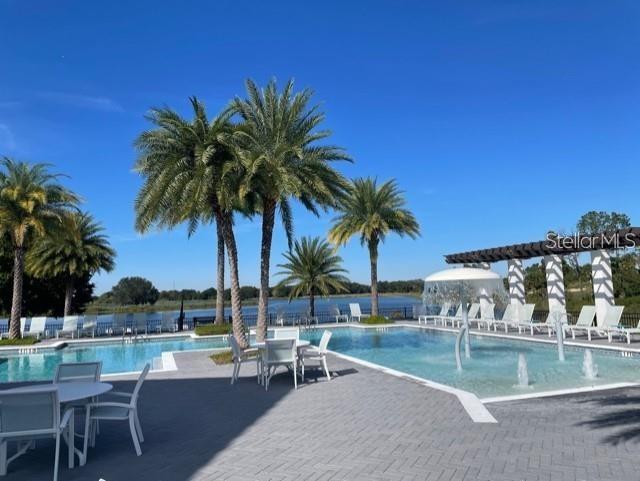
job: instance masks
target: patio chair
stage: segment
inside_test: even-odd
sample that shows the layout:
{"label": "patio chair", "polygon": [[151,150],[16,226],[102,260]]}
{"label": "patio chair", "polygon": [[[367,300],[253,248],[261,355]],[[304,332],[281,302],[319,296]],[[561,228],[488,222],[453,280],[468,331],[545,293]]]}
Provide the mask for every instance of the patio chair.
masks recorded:
{"label": "patio chair", "polygon": [[351,303],[349,304],[350,312],[350,318],[353,323],[355,318],[356,319],[358,320],[355,322],[361,322],[362,319],[370,317],[370,315],[368,314],[362,314],[361,309],[359,303]]}
{"label": "patio chair", "polygon": [[48,318],[44,316],[37,317],[32,317],[28,330],[24,329],[21,336],[25,337],[30,336],[28,337],[34,336],[38,338],[38,339],[46,337],[46,323]]}
{"label": "patio chair", "polygon": [[345,314],[342,314],[338,306],[332,306],[331,309],[331,316],[335,318],[335,322],[339,324],[340,320],[344,320],[345,322],[349,322],[349,315]]}
{"label": "patio chair", "polygon": [[112,324],[109,330],[111,335],[116,335],[120,334],[123,336],[127,333],[127,313],[117,313],[113,315]]}
{"label": "patio chair", "polygon": [[87,333],[91,334],[91,337],[95,337],[95,336],[98,331],[98,316],[94,314],[90,314],[83,317],[82,327],[79,329],[78,333],[79,337]]}
{"label": "patio chair", "polygon": [[133,313],[133,334],[136,336],[143,334],[146,336],[148,334],[147,313],[144,312],[140,313]]}
{"label": "patio chair", "polygon": [[299,340],[300,330],[296,327],[292,328],[287,328],[275,329],[273,330],[274,334],[274,339],[292,339]]}
{"label": "patio chair", "polygon": [[161,316],[160,328],[160,332],[166,331],[174,333],[177,332],[177,323],[175,318],[175,314],[171,312],[163,312]]}
{"label": "patio chair", "polygon": [[96,382],[100,381],[102,362],[100,361],[90,362],[64,363],[57,364],[54,376],[53,383],[74,382]]}
{"label": "patio chair", "polygon": [[133,392],[129,393],[114,391],[107,393],[106,396],[114,396],[125,399],[126,402],[109,402],[102,401],[89,403],[86,405],[84,442],[83,452],[85,461],[87,459],[87,455],[89,440],[91,437],[91,446],[95,447],[96,423],[99,421],[128,421],[132,439],[137,456],[142,454],[140,443],[144,442],[144,439],[140,424],[138,413],[138,405],[139,392],[150,369],[150,364],[147,363],[140,374],[135,386]]}
{"label": "patio chair", "polygon": [[63,327],[56,332],[56,338],[68,336],[69,334],[72,339],[76,336],[78,336],[78,325],[80,317],[81,316],[74,315],[70,316],[64,316],[63,321]]}
{"label": "patio chair", "polygon": [[305,370],[308,361],[317,362],[319,367],[323,369],[327,377],[327,381],[331,381],[331,377],[328,369],[326,360],[328,344],[332,335],[331,331],[325,330],[322,335],[318,348],[312,347],[303,350],[300,361],[301,367],[301,376],[302,382],[304,382]]}
{"label": "patio chair", "polygon": [[[0,391],[0,476],[6,475],[9,464],[35,446],[34,439],[55,438],[55,451],[53,480],[57,481],[58,473],[61,435],[66,432],[66,436],[69,446],[69,466],[73,465],[74,447],[74,437],[69,429],[71,419],[74,411],[69,407],[60,419],[60,405],[57,388],[51,385],[33,389],[28,392],[16,392]],[[18,445],[16,453],[8,457],[8,441],[16,441]]]}
{"label": "patio chair", "polygon": [[276,313],[276,318],[274,323],[277,325],[284,326],[285,322],[285,312],[283,308],[279,308]]}
{"label": "patio chair", "polygon": [[425,326],[429,320],[433,320],[435,326],[436,322],[436,318],[441,318],[448,315],[451,305],[448,301],[442,304],[439,314],[435,315],[422,315],[418,317],[418,324],[424,322]]}
{"label": "patio chair", "polygon": [[567,327],[568,325],[566,312],[562,311],[550,311],[547,316],[544,322],[536,322],[532,321],[519,323],[517,324],[519,333],[521,333],[522,329],[529,329],[532,336],[535,331],[542,332],[546,330],[549,338],[555,330],[556,326],[556,320],[557,316],[562,316],[563,332]]}
{"label": "patio chair", "polygon": [[575,340],[576,331],[586,331],[589,340],[591,340],[591,333],[590,328],[593,327],[593,322],[595,318],[596,312],[595,306],[583,305],[580,312],[577,320],[575,324],[567,326],[567,328],[571,333],[573,339]]}
{"label": "patio chair", "polygon": [[258,381],[261,382],[261,361],[258,349],[254,348],[244,349],[246,350],[241,349],[237,341],[233,335],[229,335],[229,342],[232,350],[233,370],[230,382],[231,385],[238,379],[241,365],[246,362],[256,362],[256,366]]}
{"label": "patio chair", "polygon": [[263,358],[263,374],[265,390],[268,390],[271,379],[277,368],[283,366],[288,368],[292,371],[294,379],[294,388],[297,389],[297,366],[298,362],[297,353],[297,341],[292,337],[287,339],[269,339],[265,340],[265,348]]}
{"label": "patio chair", "polygon": [[[468,310],[467,316],[470,327],[472,322],[472,321],[476,321],[480,308],[480,303],[472,303]],[[460,316],[452,318],[452,327],[455,321],[457,324],[458,329],[463,321],[462,314],[460,311]]]}
{"label": "patio chair", "polygon": [[507,305],[500,320],[493,319],[492,324],[495,333],[497,330],[498,326],[504,327],[505,332],[507,334],[509,325],[517,325],[518,321],[517,312],[516,306],[512,304],[507,304]]}
{"label": "patio chair", "polygon": [[456,320],[457,319],[461,319],[462,317],[462,304],[459,304],[457,307],[455,312],[453,316],[447,315],[441,317],[439,316],[435,319],[438,320],[442,323],[443,327],[447,326],[450,321],[451,323],[451,327],[454,327]]}

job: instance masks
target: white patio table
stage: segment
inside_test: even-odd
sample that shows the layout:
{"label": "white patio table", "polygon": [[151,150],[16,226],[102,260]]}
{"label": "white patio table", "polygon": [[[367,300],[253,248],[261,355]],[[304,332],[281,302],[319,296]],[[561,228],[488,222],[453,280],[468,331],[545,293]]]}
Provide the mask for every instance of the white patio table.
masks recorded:
{"label": "white patio table", "polygon": [[[58,388],[58,397],[61,404],[95,397],[108,392],[113,388],[112,384],[101,382],[63,382],[65,383],[52,384]],[[8,391],[15,392],[28,392],[43,387],[43,384],[32,385],[9,389]],[[65,442],[69,445],[73,445],[74,451],[78,455],[80,467],[84,465],[86,461],[82,451],[76,448],[71,439],[71,441],[64,436]],[[75,427],[74,416],[71,416],[69,423],[69,432],[75,433]],[[74,468],[74,458],[72,454],[69,457],[69,467]]]}

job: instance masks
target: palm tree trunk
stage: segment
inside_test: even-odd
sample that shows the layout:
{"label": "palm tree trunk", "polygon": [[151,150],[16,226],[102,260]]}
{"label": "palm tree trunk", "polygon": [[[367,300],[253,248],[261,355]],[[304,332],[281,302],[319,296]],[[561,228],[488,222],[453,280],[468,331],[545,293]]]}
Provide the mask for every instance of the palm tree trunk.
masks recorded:
{"label": "palm tree trunk", "polygon": [[315,316],[315,295],[313,290],[311,290],[309,297],[309,302],[310,316],[313,317]]}
{"label": "palm tree trunk", "polygon": [[242,304],[240,294],[240,286],[238,270],[238,258],[235,237],[233,231],[232,218],[231,213],[221,211],[219,219],[222,223],[222,232],[226,247],[230,270],[230,284],[233,334],[241,348],[248,348],[248,341],[246,335],[242,311]]}
{"label": "palm tree trunk", "polygon": [[271,199],[264,199],[263,204],[262,229],[261,256],[260,275],[260,288],[258,306],[258,313],[256,335],[257,341],[261,342],[266,338],[268,310],[269,288],[270,252],[271,252],[272,238],[275,220],[276,202]]}
{"label": "palm tree trunk", "polygon": [[11,314],[9,326],[9,339],[17,339],[21,337],[20,327],[20,323],[22,303],[23,286],[24,266],[24,247],[16,247],[14,250],[13,286]]}
{"label": "palm tree trunk", "polygon": [[64,316],[68,316],[71,315],[72,300],[74,292],[74,284],[72,279],[68,279],[67,281],[65,293]]}
{"label": "palm tree trunk", "polygon": [[378,239],[370,240],[369,242],[370,264],[371,268],[371,316],[378,316],[378,282],[377,271],[378,249]]}
{"label": "palm tree trunk", "polygon": [[216,299],[216,313],[215,324],[223,324],[225,319],[224,308],[224,273],[225,255],[224,238],[222,232],[222,227],[221,222],[216,222],[217,240],[217,276]]}

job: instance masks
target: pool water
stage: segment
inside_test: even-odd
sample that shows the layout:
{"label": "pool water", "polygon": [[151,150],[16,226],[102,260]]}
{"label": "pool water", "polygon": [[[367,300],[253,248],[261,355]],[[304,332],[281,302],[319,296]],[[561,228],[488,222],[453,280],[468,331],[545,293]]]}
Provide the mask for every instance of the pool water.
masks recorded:
{"label": "pool water", "polygon": [[146,363],[151,363],[155,357],[161,357],[162,352],[177,351],[182,351],[228,347],[228,343],[221,338],[202,340],[196,340],[189,338],[167,339],[143,341],[127,344],[120,342],[114,342],[90,345],[75,345],[71,344],[63,349],[42,351],[34,354],[17,354],[5,355],[0,353],[0,382],[39,381],[52,379],[57,365],[62,362],[80,362],[102,360],[102,374],[118,373],[141,370]]}
{"label": "pool water", "polygon": [[[396,327],[380,332],[373,329],[345,328],[334,329],[329,345],[330,350],[351,356],[446,385],[475,393],[481,398],[542,392],[563,389],[586,387],[622,382],[640,382],[640,357],[623,357],[620,352],[592,349],[593,359],[599,371],[596,380],[586,379],[582,371],[584,349],[565,346],[565,362],[558,361],[557,346],[534,342],[511,340],[485,336],[471,336],[471,359],[463,359],[463,372],[457,371],[454,356],[455,334],[427,329]],[[527,361],[530,386],[518,387],[518,353],[523,353]],[[317,344],[322,334],[321,330],[303,334],[306,338]]]}

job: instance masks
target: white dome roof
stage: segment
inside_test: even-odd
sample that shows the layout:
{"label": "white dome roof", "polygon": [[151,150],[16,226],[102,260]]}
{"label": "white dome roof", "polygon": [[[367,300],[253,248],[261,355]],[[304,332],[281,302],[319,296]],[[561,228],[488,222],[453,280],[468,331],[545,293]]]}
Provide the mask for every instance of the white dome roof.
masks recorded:
{"label": "white dome roof", "polygon": [[461,267],[463,268],[452,268],[440,271],[430,275],[425,278],[425,282],[439,282],[472,281],[478,281],[499,280],[501,279],[500,275],[490,270],[477,268]]}

